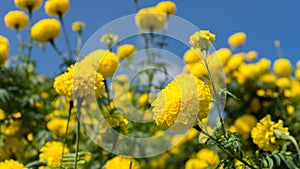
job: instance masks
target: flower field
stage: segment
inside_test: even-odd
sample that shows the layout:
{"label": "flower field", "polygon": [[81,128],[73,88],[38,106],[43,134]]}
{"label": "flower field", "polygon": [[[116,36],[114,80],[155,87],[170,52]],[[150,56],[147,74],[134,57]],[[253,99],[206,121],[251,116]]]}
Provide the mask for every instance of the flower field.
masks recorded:
{"label": "flower field", "polygon": [[[7,11],[2,19],[6,27],[15,33],[15,38],[9,38],[0,32],[0,169],[153,169],[211,169],[215,168],[226,169],[253,169],[268,168],[293,169],[300,168],[300,61],[293,63],[278,52],[278,58],[272,59],[259,56],[256,50],[245,50],[248,32],[237,32],[222,40],[227,42],[226,46],[215,49],[214,44],[218,35],[209,30],[201,30],[190,23],[175,15],[181,7],[170,1],[162,1],[152,6],[143,7],[143,1],[134,0],[129,3],[136,8],[136,13],[115,20],[102,27],[83,44],[83,38],[86,27],[84,21],[77,21],[70,25],[66,24],[65,19],[72,6],[72,0],[14,0],[15,10]],[[34,59],[35,49],[41,49],[45,52],[53,51],[62,62],[58,64],[60,71],[53,77],[45,76],[37,71],[38,62]],[[43,8],[46,17],[36,21],[36,11]],[[281,51],[281,43],[277,40],[275,44],[276,50]],[[11,47],[11,41],[17,41],[18,47]],[[67,31],[69,26],[73,32]],[[183,52],[179,46],[184,46]]]}

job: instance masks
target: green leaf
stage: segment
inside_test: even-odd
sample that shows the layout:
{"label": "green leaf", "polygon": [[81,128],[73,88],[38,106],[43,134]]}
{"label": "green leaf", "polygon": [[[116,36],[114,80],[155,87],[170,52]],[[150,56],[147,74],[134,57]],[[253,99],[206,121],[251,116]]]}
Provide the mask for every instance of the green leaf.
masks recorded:
{"label": "green leaf", "polygon": [[284,154],[280,153],[278,154],[284,162],[288,168],[293,169],[299,169],[294,163],[291,158],[286,157]]}
{"label": "green leaf", "polygon": [[268,156],[266,158],[268,162],[268,166],[269,168],[273,168],[274,164],[273,160]]}
{"label": "green leaf", "polygon": [[279,167],[281,163],[281,159],[278,154],[273,154],[274,159],[275,157],[276,163]]}

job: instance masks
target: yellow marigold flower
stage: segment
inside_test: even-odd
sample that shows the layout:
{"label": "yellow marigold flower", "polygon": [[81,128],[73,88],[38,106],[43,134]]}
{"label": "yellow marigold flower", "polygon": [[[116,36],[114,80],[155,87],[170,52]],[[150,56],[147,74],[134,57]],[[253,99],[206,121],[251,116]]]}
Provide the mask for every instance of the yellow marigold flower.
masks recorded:
{"label": "yellow marigold flower", "polygon": [[163,1],[159,3],[155,6],[163,12],[167,13],[169,15],[174,15],[176,11],[176,4],[171,1]]}
{"label": "yellow marigold flower", "polygon": [[135,56],[136,50],[134,46],[135,45],[125,44],[123,45],[118,47],[117,52],[117,56],[121,59],[125,59],[127,57],[131,58]]}
{"label": "yellow marigold flower", "polygon": [[8,58],[8,52],[9,48],[5,45],[0,44],[0,66],[3,65],[4,65],[4,64]]}
{"label": "yellow marigold flower", "polygon": [[187,50],[184,55],[183,58],[183,60],[187,63],[194,63],[200,61],[203,57],[203,55],[201,51],[199,50],[193,49],[195,48],[190,48],[192,49]]}
{"label": "yellow marigold flower", "polygon": [[257,58],[258,54],[257,52],[252,50],[253,51],[249,51],[246,55],[246,60],[251,61]]}
{"label": "yellow marigold flower", "polygon": [[19,161],[9,160],[5,160],[4,162],[0,162],[0,168],[3,169],[27,169],[23,164],[18,162]]}
{"label": "yellow marigold flower", "polygon": [[187,67],[189,71],[190,72],[195,76],[199,78],[200,79],[201,79],[206,76],[207,78],[208,74],[207,70],[205,66],[202,62],[195,62],[197,63],[193,63],[187,64]]}
{"label": "yellow marigold flower", "polygon": [[4,18],[5,25],[9,28],[12,29],[19,30],[23,29],[27,26],[28,22],[28,17],[23,11],[19,11],[15,10],[16,11],[11,11],[6,14]]}
{"label": "yellow marigold flower", "polygon": [[261,70],[261,71],[265,71],[269,70],[271,65],[271,61],[269,59],[263,58],[261,59],[256,63]]}
{"label": "yellow marigold flower", "polygon": [[95,50],[87,55],[82,61],[87,63],[93,67],[94,67],[99,70],[97,71],[103,75],[104,79],[112,77],[119,65],[118,58],[114,53],[107,50]]}
{"label": "yellow marigold flower", "polygon": [[[31,29],[31,34],[32,38],[33,38],[38,41],[42,43],[46,43],[47,42],[52,41],[59,36],[60,31],[61,27],[59,21],[58,21],[55,19],[42,19],[34,25],[33,26]],[[51,1],[53,0],[49,0]]]}
{"label": "yellow marigold flower", "polygon": [[42,2],[42,0],[14,0],[15,5],[20,8],[24,10],[31,11],[36,10],[41,6]]}
{"label": "yellow marigold flower", "polygon": [[108,123],[111,126],[109,127],[116,128],[120,128],[126,133],[128,130],[128,125],[129,121],[121,115],[119,114],[114,114],[110,115],[106,115],[105,118]]}
{"label": "yellow marigold flower", "polygon": [[[48,142],[43,145],[40,150],[41,154],[40,152],[39,159],[40,161],[44,161],[44,159],[47,163],[47,166],[59,166],[60,164],[62,153],[63,143],[56,141],[50,141],[52,142]],[[68,153],[69,151],[67,147],[65,147],[64,150],[64,154]]]}
{"label": "yellow marigold flower", "polygon": [[17,120],[10,119],[9,124],[9,125],[5,130],[5,134],[11,136],[15,135],[19,133],[21,129],[22,123],[21,121]]}
{"label": "yellow marigold flower", "polygon": [[167,21],[167,14],[162,11],[161,10],[161,9],[155,7],[151,7],[149,8],[144,8],[138,11],[135,17],[135,22],[137,26],[145,30],[153,32],[154,31],[160,30],[164,26]]}
{"label": "yellow marigold flower", "polygon": [[75,32],[82,32],[82,31],[85,26],[86,25],[82,22],[78,21],[74,22],[73,22],[72,26],[72,30]]}
{"label": "yellow marigold flower", "polygon": [[117,156],[113,158],[106,162],[105,167],[107,169],[129,169],[127,168],[136,169],[140,169],[141,167],[140,165],[135,159],[123,156]]}
{"label": "yellow marigold flower", "polygon": [[227,63],[227,62],[231,56],[232,53],[230,52],[232,51],[227,48],[220,48],[220,49],[216,51],[216,53],[221,61],[221,62],[224,67]]}
{"label": "yellow marigold flower", "polygon": [[0,108],[0,121],[5,119],[6,118],[6,114],[4,110]]}
{"label": "yellow marigold flower", "polygon": [[44,8],[45,6],[45,11],[49,16],[53,16],[60,17],[64,16],[66,13],[70,8],[69,0],[48,0],[48,2],[47,0],[45,4]]}
{"label": "yellow marigold flower", "polygon": [[296,79],[300,80],[300,68],[299,68],[295,71],[295,75]]}
{"label": "yellow marigold flower", "polygon": [[8,57],[9,47],[9,42],[6,37],[0,35],[0,66],[4,64]]}
{"label": "yellow marigold flower", "polygon": [[250,133],[253,127],[256,125],[257,121],[256,117],[252,115],[248,114],[245,114],[241,116],[235,120],[234,125],[236,129],[236,132],[240,134],[241,134],[242,138],[244,139],[248,139],[250,135]]}
{"label": "yellow marigold flower", "polygon": [[246,34],[243,32],[240,32],[236,33],[232,35],[228,38],[228,44],[233,47],[235,47],[240,46],[244,44],[246,40]]}
{"label": "yellow marigold flower", "polygon": [[147,105],[149,99],[149,95],[147,93],[143,93],[143,95],[142,93],[138,100],[138,102],[140,106],[144,106]]}
{"label": "yellow marigold flower", "polygon": [[200,120],[207,117],[210,107],[212,96],[210,91],[210,87],[202,81],[198,79],[194,76],[190,74],[180,74],[160,92],[157,96],[156,100],[152,103],[154,116],[157,125],[161,125],[165,128],[169,128],[171,127],[176,130],[183,130],[187,127],[191,127],[195,122],[197,118]]}
{"label": "yellow marigold flower", "polygon": [[104,89],[103,77],[100,73],[96,72],[96,69],[93,69],[90,64],[80,62],[73,65],[72,65],[68,68],[67,72],[64,73],[55,78],[54,85],[53,85],[57,93],[61,95],[65,96],[70,100],[72,100],[73,93],[75,98],[82,98],[92,96],[95,94],[96,97],[101,97],[103,89]]}
{"label": "yellow marigold flower", "polygon": [[278,123],[271,121],[271,116],[269,115],[267,115],[257,123],[255,127],[252,129],[251,134],[252,139],[253,137],[253,142],[261,149],[265,151],[272,151],[276,150],[280,148],[280,146],[284,144],[284,141],[282,140],[277,139],[275,133],[276,132],[278,131],[286,135],[289,135],[288,129],[287,127],[283,127],[283,121],[281,120],[278,121]]}
{"label": "yellow marigold flower", "polygon": [[9,48],[9,42],[7,38],[1,35],[0,36],[0,45],[4,45],[5,47]]}
{"label": "yellow marigold flower", "polygon": [[[66,134],[66,129],[68,121],[66,119],[58,118],[54,118],[52,119],[47,123],[47,127],[52,133],[62,136],[65,134]],[[70,127],[68,131],[69,133],[71,132]],[[69,125],[72,126],[72,124]]]}
{"label": "yellow marigold flower", "polygon": [[299,60],[296,65],[297,65],[297,68],[300,69],[300,60]]}
{"label": "yellow marigold flower", "polygon": [[204,161],[206,163],[206,167],[211,166],[213,168],[217,166],[220,161],[218,154],[217,155],[214,151],[204,148],[202,149],[197,153],[196,157],[202,161]]}
{"label": "yellow marigold flower", "polygon": [[274,63],[273,68],[274,72],[280,76],[285,77],[287,77],[292,73],[293,69],[293,68],[289,60],[284,58],[279,58],[281,59],[277,59]]}
{"label": "yellow marigold flower", "polygon": [[194,158],[190,159],[186,162],[185,167],[185,169],[207,169],[208,166],[206,162],[202,160]]}
{"label": "yellow marigold flower", "polygon": [[280,88],[289,88],[291,84],[291,80],[287,77],[283,77],[279,78],[276,82],[276,86],[278,86]]}
{"label": "yellow marigold flower", "polygon": [[229,60],[226,65],[226,66],[229,70],[233,71],[239,68],[240,64],[241,66],[244,61],[245,57],[245,53],[238,53],[234,55],[229,59]]}
{"label": "yellow marigold flower", "polygon": [[215,40],[215,34],[212,34],[210,31],[206,30],[201,30],[197,32],[196,32],[192,35],[190,37],[189,43],[190,43],[192,47],[197,48],[198,48],[202,51],[203,50],[208,50],[208,49]]}
{"label": "yellow marigold flower", "polygon": [[275,83],[277,80],[277,78],[274,74],[268,73],[264,74],[263,75],[259,77],[259,80],[264,83]]}

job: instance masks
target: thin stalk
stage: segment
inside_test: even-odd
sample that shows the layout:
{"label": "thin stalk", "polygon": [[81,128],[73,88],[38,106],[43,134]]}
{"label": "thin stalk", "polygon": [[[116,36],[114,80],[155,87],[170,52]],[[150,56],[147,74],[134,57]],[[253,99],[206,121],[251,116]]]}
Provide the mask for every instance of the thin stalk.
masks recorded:
{"label": "thin stalk", "polygon": [[[62,152],[61,160],[63,156],[64,155],[64,151],[67,139],[67,137],[69,126],[70,118],[72,109],[74,105],[74,102],[71,100],[69,103],[69,107],[67,121],[66,131],[64,137]],[[62,168],[62,164],[60,164],[60,168]]]}
{"label": "thin stalk", "polygon": [[74,169],[77,169],[78,153],[79,147],[80,131],[80,126],[79,117],[77,120],[76,138],[76,145],[75,154],[75,158]]}
{"label": "thin stalk", "polygon": [[[110,94],[107,81],[105,78],[104,82],[105,88],[105,92],[106,90],[108,102],[111,102],[110,101]],[[108,104],[109,104],[110,103],[108,103]]]}
{"label": "thin stalk", "polygon": [[64,35],[64,38],[66,42],[67,48],[69,52],[69,57],[70,55],[71,50],[70,43],[67,32],[64,22],[63,18],[61,14],[59,14],[59,20],[62,26],[63,31]]}
{"label": "thin stalk", "polygon": [[78,153],[79,147],[80,131],[80,120],[81,110],[82,100],[80,97],[77,101],[77,117],[78,115],[77,120],[76,136],[76,143],[75,154],[75,158],[74,169],[77,169]]}
{"label": "thin stalk", "polygon": [[222,114],[220,106],[219,99],[217,95],[217,91],[214,83],[214,78],[213,80],[212,75],[210,69],[208,65],[207,58],[207,50],[203,50],[202,52],[204,57],[204,64],[208,74],[209,78],[212,88],[213,92],[213,96],[215,99],[218,112],[218,113],[220,120],[220,121],[222,128],[223,133],[225,138],[226,138],[226,134],[225,130],[224,123],[222,116]]}
{"label": "thin stalk", "polygon": [[24,56],[24,48],[23,44],[22,37],[18,29],[16,29],[16,34],[18,42],[19,50],[22,56],[23,54]]}
{"label": "thin stalk", "polygon": [[30,35],[28,48],[27,61],[27,65],[31,64],[30,63],[32,51],[33,46],[32,41],[33,43],[31,36],[32,21],[32,10],[30,7],[29,12],[29,27],[30,25],[29,31],[29,35]]}
{"label": "thin stalk", "polygon": [[52,40],[49,41],[51,45],[55,51],[59,56],[63,58],[63,54],[57,47],[54,41]]}
{"label": "thin stalk", "polygon": [[80,32],[78,32],[77,37],[77,46],[75,52],[76,57],[80,56],[79,55],[80,49],[81,49],[82,41],[82,33]]}
{"label": "thin stalk", "polygon": [[138,0],[133,0],[134,2],[135,7],[136,11],[137,13],[139,9]]}

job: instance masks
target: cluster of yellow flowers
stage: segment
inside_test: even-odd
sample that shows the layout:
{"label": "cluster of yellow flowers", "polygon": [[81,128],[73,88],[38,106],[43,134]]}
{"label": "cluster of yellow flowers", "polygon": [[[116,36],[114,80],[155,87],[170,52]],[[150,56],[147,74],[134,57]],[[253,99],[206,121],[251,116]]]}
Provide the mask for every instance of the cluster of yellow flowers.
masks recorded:
{"label": "cluster of yellow flowers", "polygon": [[13,160],[5,160],[4,162],[0,162],[0,168],[3,169],[27,169],[23,164]]}
{"label": "cluster of yellow flowers", "polygon": [[219,155],[214,152],[214,151],[209,149],[203,148],[196,154],[196,158],[192,158],[187,161],[185,165],[185,169],[205,169],[209,168],[211,169],[216,167],[220,161]]}
{"label": "cluster of yellow flowers", "polygon": [[176,6],[173,2],[169,1],[165,1],[158,3],[156,6],[152,7],[145,8],[141,9],[137,12],[135,20],[137,26],[145,30],[153,32],[154,31],[156,31],[162,29],[166,23],[168,18],[168,15],[172,15],[175,14],[176,10]]}
{"label": "cluster of yellow flowers", "polygon": [[117,156],[113,158],[106,162],[105,167],[107,169],[129,169],[127,168],[136,169],[140,169],[141,167],[140,165],[135,159],[123,156]]}
{"label": "cluster of yellow flowers", "polygon": [[61,161],[62,154],[65,154],[69,152],[68,148],[66,147],[64,148],[64,152],[62,152],[63,148],[63,143],[56,141],[51,141],[53,142],[48,142],[43,145],[40,149],[40,153],[39,158],[40,161],[45,161],[47,162],[47,166],[54,167],[56,167],[60,165]]}
{"label": "cluster of yellow flowers", "polygon": [[285,141],[278,139],[278,134],[283,135],[289,135],[288,129],[287,127],[283,127],[283,121],[279,119],[278,123],[271,121],[271,117],[272,116],[268,115],[267,116],[260,120],[257,124],[252,130],[251,133],[251,137],[253,138],[253,142],[261,149],[265,151],[271,151],[278,150],[280,146],[282,146],[285,142]]}

